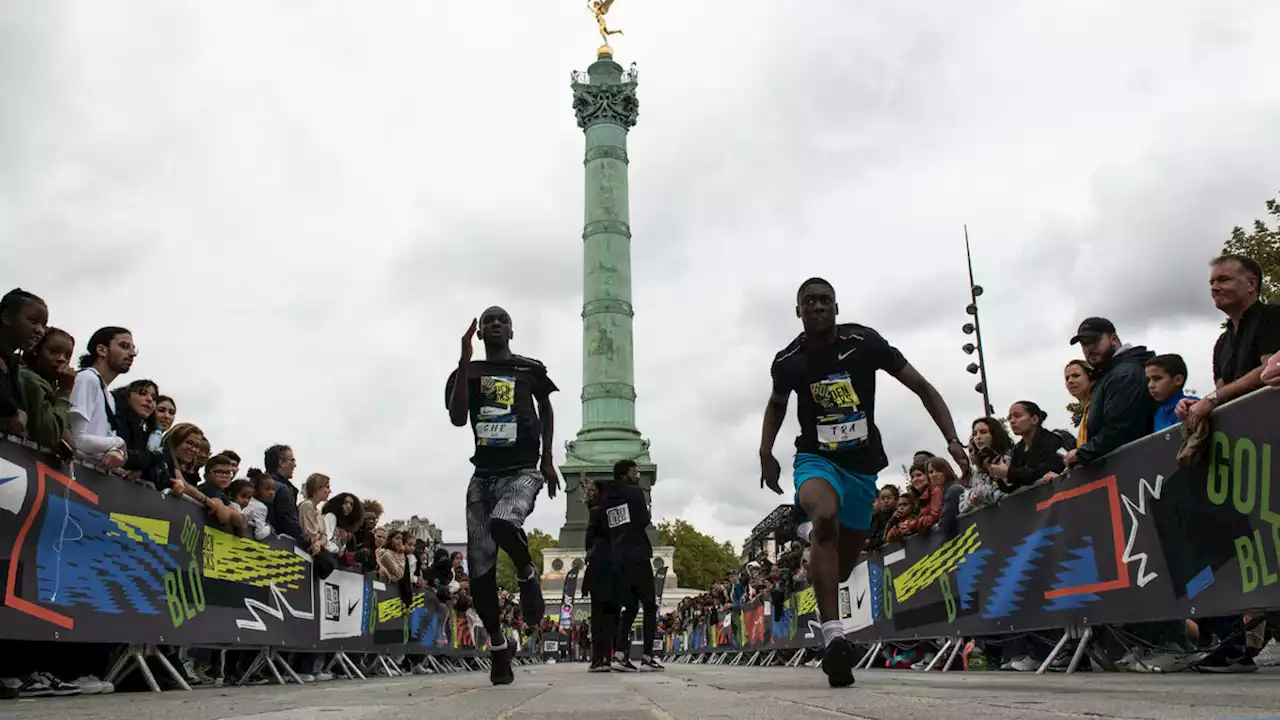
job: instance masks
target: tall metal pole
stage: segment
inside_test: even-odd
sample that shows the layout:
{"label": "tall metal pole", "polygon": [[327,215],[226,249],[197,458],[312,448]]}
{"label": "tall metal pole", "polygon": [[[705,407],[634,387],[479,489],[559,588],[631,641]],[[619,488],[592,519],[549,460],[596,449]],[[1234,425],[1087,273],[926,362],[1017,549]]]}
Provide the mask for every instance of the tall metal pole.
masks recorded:
{"label": "tall metal pole", "polygon": [[981,385],[981,393],[983,397],[983,415],[988,416],[994,416],[994,409],[990,401],[990,392],[985,363],[985,346],[982,340],[977,302],[977,297],[982,294],[982,287],[975,285],[967,223],[964,228],[966,256],[971,303],[967,310],[973,317],[973,323]]}

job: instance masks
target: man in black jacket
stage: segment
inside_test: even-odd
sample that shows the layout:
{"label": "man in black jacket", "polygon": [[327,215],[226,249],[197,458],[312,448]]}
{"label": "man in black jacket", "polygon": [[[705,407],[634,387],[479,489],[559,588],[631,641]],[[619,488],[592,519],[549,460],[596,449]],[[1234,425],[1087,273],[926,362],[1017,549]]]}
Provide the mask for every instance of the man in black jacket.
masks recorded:
{"label": "man in black jacket", "polygon": [[1070,344],[1080,344],[1086,359],[1095,369],[1095,378],[1086,425],[1087,441],[1079,447],[1067,453],[1064,460],[1067,467],[1090,464],[1126,444],[1151,434],[1156,405],[1147,387],[1145,364],[1156,355],[1142,346],[1123,345],[1112,322],[1099,316],[1084,319]]}
{"label": "man in black jacket", "polygon": [[614,479],[605,489],[601,503],[607,524],[614,561],[628,590],[629,600],[621,615],[618,640],[615,646],[615,659],[625,668],[631,664],[625,658],[630,645],[630,631],[639,607],[643,609],[644,650],[642,656],[642,666],[652,670],[663,670],[662,665],[651,655],[656,635],[657,606],[652,563],[653,551],[646,530],[651,520],[650,512],[642,490],[639,486],[640,475],[636,462],[629,460],[621,460],[614,464],[613,475]]}

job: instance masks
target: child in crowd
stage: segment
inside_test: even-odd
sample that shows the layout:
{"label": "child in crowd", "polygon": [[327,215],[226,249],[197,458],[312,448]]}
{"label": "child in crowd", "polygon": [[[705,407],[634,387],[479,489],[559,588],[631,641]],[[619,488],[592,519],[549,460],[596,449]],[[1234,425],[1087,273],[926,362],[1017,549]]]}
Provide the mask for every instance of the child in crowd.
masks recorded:
{"label": "child in crowd", "polygon": [[74,337],[62,330],[50,327],[31,350],[23,353],[24,364],[20,370],[22,393],[27,415],[26,430],[29,438],[43,448],[59,448],[63,453],[74,448],[69,419],[70,397],[75,382],[76,372],[72,360],[74,353]]}
{"label": "child in crowd", "polygon": [[1184,359],[1178,354],[1165,354],[1154,357],[1145,365],[1149,391],[1153,398],[1159,405],[1155,414],[1153,432],[1159,432],[1179,423],[1175,410],[1179,402],[1186,397],[1194,401],[1200,399],[1185,394],[1184,387],[1188,371]]}
{"label": "child in crowd", "polygon": [[914,526],[919,519],[919,514],[916,496],[913,492],[904,492],[899,495],[897,503],[897,509],[885,533],[885,542],[890,543],[899,541],[916,532]]}
{"label": "child in crowd", "polygon": [[227,489],[226,493],[241,510],[243,515],[249,516],[244,511],[248,509],[253,499],[254,491],[253,485],[247,479],[238,479],[233,481]]}
{"label": "child in crowd", "polygon": [[245,508],[244,514],[253,537],[257,540],[265,540],[273,531],[267,519],[268,505],[274,501],[276,491],[273,476],[265,473],[258,476],[253,488],[253,497]]}

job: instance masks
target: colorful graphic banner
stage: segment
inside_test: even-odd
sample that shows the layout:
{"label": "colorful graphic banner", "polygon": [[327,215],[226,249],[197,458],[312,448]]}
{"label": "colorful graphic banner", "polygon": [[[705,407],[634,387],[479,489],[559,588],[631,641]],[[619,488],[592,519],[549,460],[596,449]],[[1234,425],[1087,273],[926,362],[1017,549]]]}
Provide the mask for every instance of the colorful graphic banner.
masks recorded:
{"label": "colorful graphic banner", "polygon": [[207,523],[204,509],[188,501],[167,497],[122,479],[76,465],[68,475],[54,458],[22,445],[0,440],[0,582],[5,583],[0,616],[0,638],[43,641],[182,645],[266,645],[295,650],[394,651],[466,656],[485,650],[471,641],[467,622],[430,592],[418,591],[405,598],[375,577],[339,570],[322,579],[315,577],[312,560],[289,541],[274,537],[262,542],[240,537]]}

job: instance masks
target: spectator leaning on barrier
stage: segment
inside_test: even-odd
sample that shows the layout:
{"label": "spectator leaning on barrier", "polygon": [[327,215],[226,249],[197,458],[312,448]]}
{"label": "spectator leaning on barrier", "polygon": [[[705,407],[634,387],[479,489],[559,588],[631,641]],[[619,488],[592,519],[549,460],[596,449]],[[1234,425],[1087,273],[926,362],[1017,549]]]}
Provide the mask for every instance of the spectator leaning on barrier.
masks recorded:
{"label": "spectator leaning on barrier", "polygon": [[326,533],[320,514],[320,509],[331,494],[331,482],[328,476],[318,473],[309,475],[303,485],[303,494],[305,498],[298,506],[299,519],[303,530],[313,537],[325,539]]}
{"label": "spectator leaning on barrier", "polygon": [[1089,464],[1128,443],[1150,434],[1156,405],[1147,389],[1145,365],[1155,355],[1143,346],[1123,345],[1112,322],[1104,318],[1092,317],[1083,320],[1070,344],[1080,344],[1086,359],[1095,370],[1095,382],[1091,397],[1087,427],[1087,440],[1064,458],[1066,467]]}
{"label": "spectator leaning on barrier", "polygon": [[159,457],[149,449],[148,444],[155,427],[154,408],[158,387],[152,380],[134,380],[128,386],[111,391],[117,412],[116,430],[125,443],[126,461],[123,467],[126,479],[155,485],[151,474],[160,469],[161,462]]}
{"label": "spectator leaning on barrier", "polygon": [[916,495],[910,492],[904,492],[899,496],[895,513],[885,533],[885,543],[891,543],[900,541],[916,532],[915,527],[919,517]]}
{"label": "spectator leaning on barrier", "polygon": [[22,387],[22,397],[26,408],[26,435],[41,447],[55,449],[63,459],[70,460],[74,448],[69,417],[71,393],[74,387],[76,373],[71,362],[74,352],[74,338],[64,331],[52,327],[47,329],[31,351],[23,353],[24,364],[20,371]]}
{"label": "spectator leaning on barrier", "polygon": [[882,487],[878,491],[876,503],[873,513],[866,546],[866,550],[876,550],[884,544],[884,535],[896,511],[899,492],[898,486],[890,484]]}
{"label": "spectator leaning on barrier", "polygon": [[350,547],[351,540],[362,527],[364,518],[364,512],[360,500],[352,493],[340,493],[327,501],[322,508],[322,520],[325,530],[326,548],[338,558],[339,564],[345,567],[351,567],[358,564],[355,554]]}
{"label": "spectator leaning on barrier", "polygon": [[80,457],[110,469],[122,467],[127,459],[125,443],[115,428],[117,422],[114,398],[107,392],[108,386],[120,375],[128,372],[137,354],[131,333],[125,328],[111,326],[99,329],[88,339],[87,352],[79,358],[80,369],[72,392],[70,417],[75,448]]}
{"label": "spectator leaning on barrier", "polygon": [[1193,402],[1199,399],[1188,395],[1183,391],[1188,372],[1185,360],[1178,354],[1158,355],[1147,363],[1146,370],[1149,391],[1157,405],[1152,431],[1159,432],[1180,422],[1175,409],[1186,398]]}
{"label": "spectator leaning on barrier", "polygon": [[1236,255],[1223,255],[1211,263],[1210,292],[1216,307],[1227,315],[1226,327],[1214,346],[1213,359],[1215,390],[1196,402],[1184,400],[1177,405],[1177,414],[1193,427],[1206,418],[1213,408],[1261,388],[1263,367],[1280,348],[1280,308],[1261,301],[1259,294],[1263,273],[1258,263],[1250,258]]}
{"label": "spectator leaning on barrier", "polygon": [[274,500],[274,482],[270,476],[263,473],[257,473],[253,480],[236,481],[232,484],[244,482],[248,489],[248,498],[242,502],[238,496],[239,491],[235,494],[229,492],[241,507],[249,533],[254,539],[261,541],[266,539],[274,532],[268,521],[268,503]]}
{"label": "spectator leaning on barrier", "polygon": [[320,538],[312,538],[301,526],[298,511],[298,490],[291,480],[296,468],[296,461],[293,451],[289,446],[280,444],[269,447],[264,454],[264,462],[266,473],[274,479],[275,491],[274,501],[268,506],[268,521],[278,534],[290,536],[301,548],[305,548],[313,556],[321,547]]}
{"label": "spectator leaning on barrier", "polygon": [[163,435],[176,421],[176,404],[172,397],[164,395],[157,395],[155,402],[155,416],[156,420],[155,427],[148,441],[148,449],[154,453],[160,453],[163,447]]}
{"label": "spectator leaning on barrier", "polygon": [[28,417],[22,390],[20,371],[20,354],[29,353],[44,336],[48,317],[48,310],[43,300],[32,294],[16,288],[5,295],[0,300],[0,432],[6,432],[21,436],[25,434]]}
{"label": "spectator leaning on barrier", "polygon": [[987,469],[988,465],[999,460],[1007,462],[1012,446],[1012,441],[1001,423],[993,417],[983,417],[975,420],[972,425],[972,434],[967,448],[971,463],[970,468],[969,487],[961,496],[958,509],[961,515],[988,505],[997,503],[1005,494],[998,486]]}
{"label": "spectator leaning on barrier", "polygon": [[1051,479],[1064,470],[1062,438],[1055,433],[1042,427],[1047,415],[1036,403],[1029,401],[1018,401],[1011,405],[1008,416],[1011,430],[1021,439],[1014,447],[1008,462],[1000,461],[989,465],[988,469],[1004,492],[1013,492],[1019,488],[1034,485],[1046,479]]}

